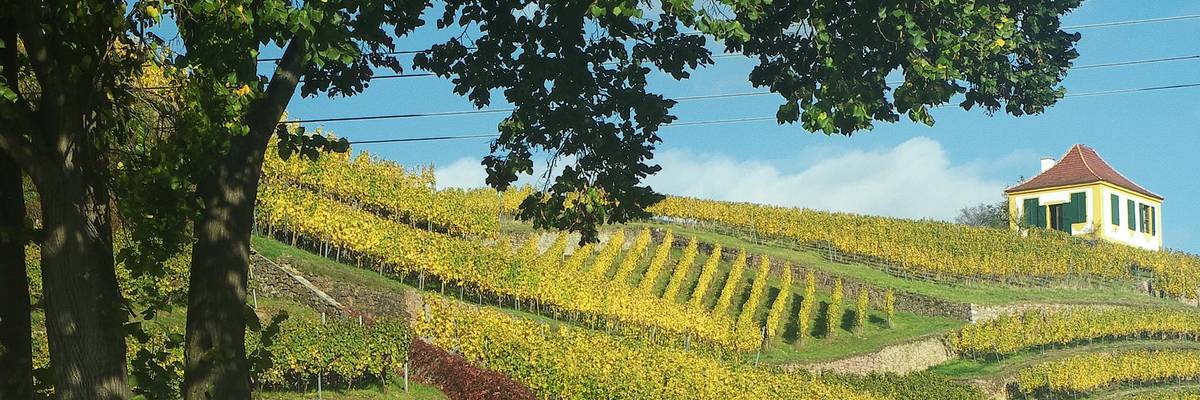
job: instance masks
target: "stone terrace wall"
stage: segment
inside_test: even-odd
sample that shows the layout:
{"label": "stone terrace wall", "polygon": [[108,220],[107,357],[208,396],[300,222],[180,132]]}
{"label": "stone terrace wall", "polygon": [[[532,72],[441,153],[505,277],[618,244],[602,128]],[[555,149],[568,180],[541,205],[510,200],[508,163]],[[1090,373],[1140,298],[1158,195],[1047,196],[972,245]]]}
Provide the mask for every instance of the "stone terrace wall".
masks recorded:
{"label": "stone terrace wall", "polygon": [[289,271],[286,266],[277,264],[258,254],[251,254],[251,277],[249,285],[255,296],[285,299],[293,301],[310,307],[317,311],[330,316],[348,316],[347,310],[338,303],[314,287],[297,272]]}
{"label": "stone terrace wall", "polygon": [[873,373],[886,373],[905,374],[913,372],[922,371],[945,362],[955,357],[950,348],[944,343],[940,337],[928,337],[904,343],[890,346],[875,352],[833,361],[807,364],[787,365],[782,367],[788,370],[802,369],[812,372],[831,372],[862,375]]}

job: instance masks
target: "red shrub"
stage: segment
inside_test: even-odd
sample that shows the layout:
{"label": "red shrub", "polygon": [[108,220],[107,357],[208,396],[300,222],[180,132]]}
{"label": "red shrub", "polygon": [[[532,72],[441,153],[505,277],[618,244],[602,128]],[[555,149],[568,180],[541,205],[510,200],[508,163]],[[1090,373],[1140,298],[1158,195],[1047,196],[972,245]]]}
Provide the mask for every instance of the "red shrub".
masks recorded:
{"label": "red shrub", "polygon": [[438,387],[452,400],[507,399],[536,399],[530,389],[500,373],[475,366],[461,357],[416,338],[412,346],[410,361],[413,375],[416,379]]}

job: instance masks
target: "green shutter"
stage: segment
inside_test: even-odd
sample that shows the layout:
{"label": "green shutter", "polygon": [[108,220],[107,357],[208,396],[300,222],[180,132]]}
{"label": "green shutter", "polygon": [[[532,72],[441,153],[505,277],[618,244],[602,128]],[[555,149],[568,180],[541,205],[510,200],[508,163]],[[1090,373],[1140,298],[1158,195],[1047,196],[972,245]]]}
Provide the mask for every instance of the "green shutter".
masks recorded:
{"label": "green shutter", "polygon": [[1038,198],[1032,198],[1030,199],[1025,199],[1023,205],[1023,209],[1025,224],[1028,227],[1034,227],[1039,226],[1037,215],[1038,215]]}
{"label": "green shutter", "polygon": [[1111,200],[1111,204],[1110,208],[1111,214],[1110,218],[1111,224],[1120,226],[1120,217],[1119,219],[1120,212],[1119,208],[1120,204],[1118,195],[1113,194],[1110,196]]}
{"label": "green shutter", "polygon": [[1130,199],[1127,199],[1127,211],[1128,229],[1137,231],[1136,208],[1134,201]]}
{"label": "green shutter", "polygon": [[1036,226],[1044,229],[1048,227],[1048,206],[1035,206],[1036,214]]}
{"label": "green shutter", "polygon": [[1067,213],[1064,217],[1064,225],[1066,225],[1066,230],[1070,233],[1070,225],[1074,223],[1083,223],[1087,221],[1086,202],[1086,192],[1079,192],[1077,193],[1072,193],[1070,197],[1070,202],[1066,208]]}

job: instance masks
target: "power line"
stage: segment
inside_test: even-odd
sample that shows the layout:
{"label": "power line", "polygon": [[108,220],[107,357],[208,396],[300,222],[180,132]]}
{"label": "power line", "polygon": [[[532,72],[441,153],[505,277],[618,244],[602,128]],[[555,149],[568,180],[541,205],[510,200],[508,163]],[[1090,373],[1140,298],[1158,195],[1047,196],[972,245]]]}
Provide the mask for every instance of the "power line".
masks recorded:
{"label": "power line", "polygon": [[432,141],[453,140],[457,140],[479,138],[494,138],[500,136],[497,134],[480,134],[478,135],[446,136],[426,137],[390,139],[374,140],[352,141],[348,143],[353,144],[369,144],[388,143],[409,142]]}
{"label": "power line", "polygon": [[[513,112],[514,108],[506,108],[502,109],[449,111],[445,112],[413,113],[325,118],[293,120],[282,122],[284,124],[321,123],[362,121],[392,119],[457,116]],[[1105,63],[1078,66],[1071,68],[1081,70],[1120,67],[1145,64],[1189,60],[1200,60],[1200,55],[1180,56]],[[681,102],[771,95],[775,92],[765,91],[743,92],[672,97],[671,99]],[[889,85],[899,85],[904,81],[895,81],[893,82],[885,82]],[[397,75],[393,77],[410,77],[408,76]]]}
{"label": "power line", "polygon": [[1187,55],[1185,56],[1167,57],[1151,59],[1138,60],[1103,63],[1077,66],[1070,68],[1075,70],[1088,69],[1096,69],[1146,64],[1155,63],[1179,61],[1200,59],[1200,55]]}
{"label": "power line", "polygon": [[1152,91],[1178,89],[1187,88],[1200,87],[1200,83],[1190,83],[1188,84],[1182,84],[1161,86],[1140,88],[1125,89],[1121,89],[1104,91],[1088,92],[1073,94],[1068,94],[1063,97],[1089,97],[1110,95],[1131,93]]}
{"label": "power line", "polygon": [[1100,23],[1086,24],[1062,27],[1061,30],[1076,30],[1108,27],[1121,26],[1168,22],[1196,19],[1200,19],[1200,14],[1194,14],[1192,15],[1186,15],[1163,17],[1143,19],[1118,21]]}
{"label": "power line", "polygon": [[[1085,92],[1065,95],[1063,98],[1090,97],[1167,90],[1200,87],[1200,83],[1181,84],[1101,91]],[[440,136],[386,139],[355,141],[350,141],[349,144],[376,144],[410,142],[456,140],[483,138],[497,138],[499,134],[473,134],[475,135]],[[762,116],[758,117],[750,117],[681,122],[662,126],[664,128],[713,125],[751,122],[774,121],[778,118],[774,116]],[[940,105],[933,108],[939,108],[947,105]]]}
{"label": "power line", "polygon": [[511,108],[506,109],[472,110],[420,113],[393,114],[343,117],[291,120],[279,122],[282,124],[320,123],[337,122],[362,121],[389,119],[400,119],[430,117],[436,117],[457,116],[477,114],[486,114],[510,112],[515,110]]}
{"label": "power line", "polygon": [[[408,55],[420,53],[426,50],[401,50],[399,51],[391,51],[375,53],[370,54],[387,55]],[[269,58],[259,58],[255,61],[259,63],[268,62],[276,62],[281,60],[281,57],[271,57]],[[474,47],[468,47],[467,50],[474,50]]]}

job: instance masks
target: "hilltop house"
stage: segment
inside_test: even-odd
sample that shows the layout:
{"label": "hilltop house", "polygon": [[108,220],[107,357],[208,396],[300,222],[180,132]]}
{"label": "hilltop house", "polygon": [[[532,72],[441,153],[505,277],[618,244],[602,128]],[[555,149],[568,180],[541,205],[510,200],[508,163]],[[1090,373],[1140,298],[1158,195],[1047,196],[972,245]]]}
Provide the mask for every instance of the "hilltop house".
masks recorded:
{"label": "hilltop house", "polygon": [[1159,250],[1162,244],[1161,207],[1164,198],[1148,190],[1122,175],[1104,161],[1094,149],[1076,143],[1057,161],[1047,158],[1041,160],[1041,173],[1031,179],[1005,190],[1011,216],[1011,225],[1015,230],[1018,226],[1056,229],[1073,235],[1092,234],[1107,240],[1153,250]]}

